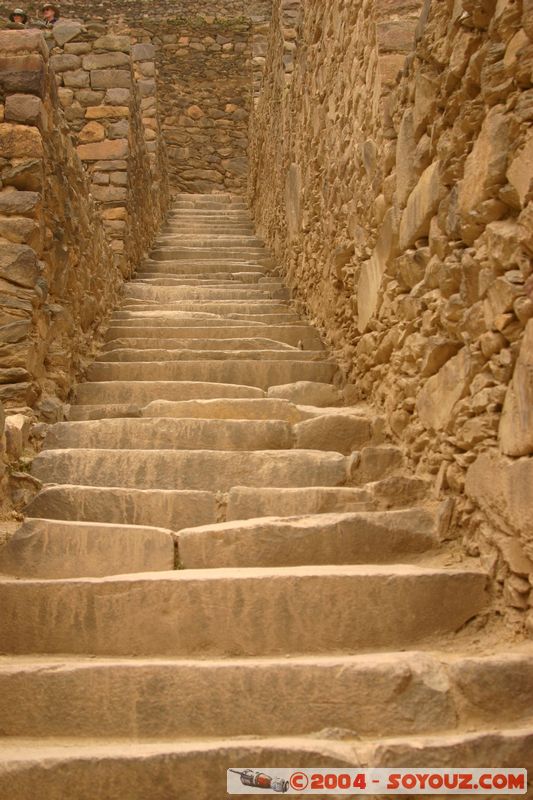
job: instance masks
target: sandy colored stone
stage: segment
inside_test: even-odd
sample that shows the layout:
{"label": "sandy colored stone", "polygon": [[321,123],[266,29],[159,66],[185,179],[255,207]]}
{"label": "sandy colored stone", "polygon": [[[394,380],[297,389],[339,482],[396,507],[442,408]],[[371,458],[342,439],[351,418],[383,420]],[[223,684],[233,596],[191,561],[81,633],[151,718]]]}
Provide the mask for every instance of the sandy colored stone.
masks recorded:
{"label": "sandy colored stone", "polygon": [[86,119],[107,119],[128,117],[130,112],[128,106],[102,105],[100,106],[93,106],[86,109],[85,115]]}
{"label": "sandy colored stone", "polygon": [[34,577],[52,579],[86,576],[101,576],[141,571],[146,572],[174,569],[174,544],[170,531],[151,527],[116,525],[97,523],[33,519],[27,519],[6,545],[0,548],[0,573],[27,578]]}
{"label": "sandy colored stone", "polygon": [[178,541],[180,560],[188,569],[199,569],[229,567],[284,566],[311,564],[385,563],[402,561],[417,553],[431,549],[435,544],[435,523],[432,515],[422,511],[400,511],[379,513],[325,514],[307,517],[270,517],[231,522],[180,531]]}
{"label": "sandy colored stone", "polygon": [[533,462],[530,458],[510,459],[494,451],[480,454],[468,471],[466,481],[466,492],[486,513],[491,523],[508,535],[516,537],[522,544],[527,556],[533,560],[533,536],[531,530],[532,495],[531,490],[533,478]]}
{"label": "sandy colored stone", "polygon": [[43,154],[43,148],[41,134],[37,129],[23,125],[11,124],[7,122],[0,124],[0,148],[4,158],[41,158]]}
{"label": "sandy colored stone", "polygon": [[129,149],[127,139],[117,139],[115,140],[107,140],[97,143],[78,145],[77,150],[79,155],[82,160],[93,161],[112,159],[118,159],[127,157]]}
{"label": "sandy colored stone", "polygon": [[530,320],[527,324],[518,359],[516,364],[512,381],[507,393],[500,422],[499,435],[500,450],[506,455],[517,457],[533,454],[533,320]]}
{"label": "sandy colored stone", "polygon": [[[427,635],[455,630],[486,606],[485,575],[471,570],[443,570],[405,565],[383,566],[343,566],[183,571],[99,579],[45,582],[0,580],[0,599],[5,612],[0,621],[1,640],[11,653],[86,653],[114,655],[278,655],[286,653],[324,653],[341,648],[346,653],[362,647],[391,647],[420,641]],[[291,625],[286,624],[286,614],[280,619],[279,610],[291,607]],[[41,621],[53,614],[53,632],[44,628]],[[91,611],[98,596],[98,621]],[[438,593],[439,604],[428,601]],[[269,620],[269,624],[257,625],[257,620]],[[341,603],[344,610],[341,617],[337,611]],[[135,622],[125,626],[126,617]]]}
{"label": "sandy colored stone", "polygon": [[425,426],[434,430],[446,429],[455,405],[467,392],[472,379],[480,367],[478,359],[470,354],[467,348],[463,348],[457,355],[447,361],[437,374],[428,379],[418,396],[416,404],[419,416]]}
{"label": "sandy colored stone", "polygon": [[78,135],[78,141],[83,144],[87,144],[97,142],[102,142],[105,138],[105,131],[104,126],[94,121],[86,124],[81,130]]}

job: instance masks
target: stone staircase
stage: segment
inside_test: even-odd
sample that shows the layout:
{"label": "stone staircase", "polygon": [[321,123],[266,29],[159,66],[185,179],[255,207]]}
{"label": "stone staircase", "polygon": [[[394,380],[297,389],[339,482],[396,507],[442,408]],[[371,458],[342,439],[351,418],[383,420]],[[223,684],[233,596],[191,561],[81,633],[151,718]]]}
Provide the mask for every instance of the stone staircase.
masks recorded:
{"label": "stone staircase", "polygon": [[482,630],[490,608],[486,575],[444,541],[445,521],[439,506],[427,501],[426,483],[406,474],[401,452],[384,440],[383,421],[363,406],[348,406],[335,382],[337,369],[314,330],[297,317],[283,284],[269,273],[272,262],[254,231],[244,203],[232,197],[179,196],[151,254],[125,292],[121,307],[113,314],[102,351],[77,389],[69,420],[52,426],[31,471],[44,487],[27,508],[25,523],[0,553],[0,797],[12,800],[89,800],[205,800],[225,795],[225,769],[236,766],[533,766],[533,647]]}

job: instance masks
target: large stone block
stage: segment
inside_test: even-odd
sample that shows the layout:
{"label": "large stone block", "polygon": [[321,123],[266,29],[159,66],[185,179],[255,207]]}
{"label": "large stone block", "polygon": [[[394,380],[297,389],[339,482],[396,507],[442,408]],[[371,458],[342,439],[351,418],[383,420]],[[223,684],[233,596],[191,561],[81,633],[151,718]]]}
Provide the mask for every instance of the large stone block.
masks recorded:
{"label": "large stone block", "polygon": [[60,47],[74,39],[82,32],[83,28],[82,24],[73,20],[62,20],[55,24],[52,30],[53,36],[56,42]]}
{"label": "large stone block", "polygon": [[39,276],[39,268],[36,255],[33,249],[28,246],[20,244],[9,244],[3,243],[0,249],[0,278],[25,288],[33,288]]}
{"label": "large stone block", "polygon": [[384,273],[391,259],[396,256],[398,244],[398,215],[396,210],[393,206],[386,213],[380,228],[375,248],[370,259],[362,266],[357,292],[358,324],[359,331],[365,331],[369,322],[377,308],[379,291]]}
{"label": "large stone block", "polygon": [[130,59],[128,54],[121,52],[109,52],[107,53],[93,53],[83,57],[83,68],[86,70],[98,70],[122,66],[129,64]]}
{"label": "large stone block", "polygon": [[523,147],[514,157],[507,172],[507,178],[509,182],[513,187],[516,193],[517,207],[524,207],[531,198],[533,189],[533,131],[530,129],[527,141]]}
{"label": "large stone block", "polygon": [[[495,107],[487,114],[478,137],[471,152],[466,160],[463,179],[458,183],[458,211],[462,224],[462,234],[468,244],[472,244],[482,230],[480,219],[476,213],[483,202],[495,196],[501,186],[505,183],[508,153],[511,142],[510,137],[510,123],[508,118],[499,107]],[[488,218],[485,222],[493,221]]]}
{"label": "large stone block", "polygon": [[127,157],[129,152],[128,139],[114,139],[88,144],[79,145],[77,148],[78,155],[83,160],[92,161],[116,159],[122,159]]}
{"label": "large stone block", "polygon": [[43,105],[41,99],[35,95],[21,94],[12,94],[7,97],[5,103],[5,121],[19,123],[27,125],[38,125],[43,119]]}
{"label": "large stone block", "polygon": [[533,455],[533,319],[527,325],[520,352],[515,368],[512,382],[507,392],[501,420],[499,432],[500,448],[503,453],[510,456]]}
{"label": "large stone block", "polygon": [[151,44],[135,44],[132,48],[132,57],[133,61],[150,61],[155,59],[155,46]]}
{"label": "large stone block", "polygon": [[417,397],[416,406],[420,418],[425,427],[436,431],[446,429],[450,422],[455,405],[466,395],[473,378],[482,366],[481,357],[470,353],[468,347],[464,347],[457,355],[447,361],[437,374],[429,378]]}
{"label": "large stone block", "polygon": [[0,31],[0,50],[3,54],[8,55],[20,53],[25,54],[29,52],[40,53],[44,58],[48,58],[48,48],[40,30],[19,30],[14,36],[12,31]]}
{"label": "large stone block", "polygon": [[26,55],[0,56],[0,88],[4,95],[17,92],[34,94],[43,97],[45,92],[46,78],[45,62],[41,55],[33,53]]}
{"label": "large stone block", "polygon": [[396,151],[396,195],[400,208],[404,206],[411,192],[415,187],[417,179],[417,174],[415,169],[416,139],[414,133],[414,126],[413,113],[412,109],[407,109],[403,115],[399,130]]}
{"label": "large stone block", "polygon": [[436,161],[424,171],[417,184],[409,196],[406,207],[403,213],[400,225],[399,246],[400,250],[404,250],[410,247],[418,239],[428,236],[432,217],[436,214],[441,200],[443,196],[444,190],[439,174],[440,163]]}
{"label": "large stone block", "polygon": [[131,88],[131,74],[129,70],[115,69],[97,69],[91,71],[90,75],[91,85],[93,89],[126,88]]}
{"label": "large stone block", "polygon": [[33,216],[34,213],[40,200],[40,196],[37,192],[23,191],[18,191],[13,191],[0,193],[0,214],[9,215]]}
{"label": "large stone block", "polygon": [[377,23],[377,40],[380,53],[408,53],[413,49],[414,43],[414,36],[417,23],[417,18],[409,18],[405,19],[391,19]]}
{"label": "large stone block", "polygon": [[513,460],[502,455],[495,451],[490,451],[480,455],[468,470],[466,481],[466,494],[483,509],[495,527],[506,533],[510,538],[514,536],[521,544],[528,557],[533,560],[533,528],[531,524],[533,517],[533,458],[523,458]]}
{"label": "large stone block", "polygon": [[51,56],[50,63],[55,72],[60,73],[71,70],[76,70],[80,68],[82,64],[81,59],[78,55],[72,54],[59,54]]}
{"label": "large stone block", "polygon": [[107,51],[118,51],[129,52],[131,48],[129,36],[125,35],[121,36],[122,35],[107,34],[94,41],[94,48],[97,52],[98,50]]}

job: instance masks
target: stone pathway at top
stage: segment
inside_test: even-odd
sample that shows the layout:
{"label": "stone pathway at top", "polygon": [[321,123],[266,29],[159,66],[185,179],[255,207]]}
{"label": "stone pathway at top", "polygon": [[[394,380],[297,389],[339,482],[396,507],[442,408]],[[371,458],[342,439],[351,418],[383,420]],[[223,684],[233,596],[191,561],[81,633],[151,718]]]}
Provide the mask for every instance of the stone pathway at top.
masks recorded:
{"label": "stone pathway at top", "polygon": [[486,578],[476,563],[457,559],[442,540],[446,525],[440,509],[425,500],[425,483],[405,474],[401,452],[383,440],[383,422],[365,407],[348,407],[334,382],[337,370],[315,330],[296,316],[281,281],[269,273],[272,261],[255,234],[244,202],[229,196],[178,196],[152,251],[112,317],[104,348],[77,390],[69,421],[52,426],[31,471],[45,486],[28,508],[26,520],[2,555],[0,638],[0,797],[84,800],[206,800],[223,796],[227,767],[326,766],[524,766],[533,755],[533,711],[527,702],[533,686],[532,647],[480,651],[475,624],[487,610]]}

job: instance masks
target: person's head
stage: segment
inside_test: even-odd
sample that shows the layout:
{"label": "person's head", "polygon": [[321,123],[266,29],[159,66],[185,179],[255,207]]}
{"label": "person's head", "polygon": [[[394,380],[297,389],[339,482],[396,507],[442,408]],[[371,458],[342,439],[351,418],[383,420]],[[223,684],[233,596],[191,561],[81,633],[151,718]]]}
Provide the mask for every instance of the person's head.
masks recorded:
{"label": "person's head", "polygon": [[15,8],[11,13],[9,18],[11,22],[21,24],[26,24],[28,19],[27,15],[23,9],[19,8]]}
{"label": "person's head", "polygon": [[45,3],[42,8],[42,14],[43,18],[46,22],[51,21],[58,19],[60,14],[58,6],[54,4],[50,3]]}

